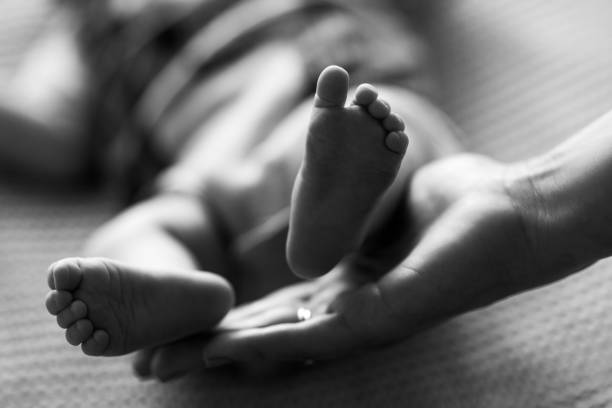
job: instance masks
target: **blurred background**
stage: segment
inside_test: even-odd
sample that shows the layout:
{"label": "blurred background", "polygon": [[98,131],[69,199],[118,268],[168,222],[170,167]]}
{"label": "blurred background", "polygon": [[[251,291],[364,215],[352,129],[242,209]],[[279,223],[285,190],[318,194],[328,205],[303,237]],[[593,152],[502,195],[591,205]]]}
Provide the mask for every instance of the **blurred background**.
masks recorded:
{"label": "blurred background", "polygon": [[[91,231],[117,212],[119,199],[114,192],[103,189],[56,189],[17,180],[9,174],[2,174],[0,181],[0,402],[3,407],[106,406],[145,407],[188,406],[287,406],[306,407],[311,406],[546,407],[612,407],[612,348],[612,283],[609,276],[611,264],[606,260],[567,280],[460,317],[395,346],[353,359],[318,365],[297,374],[272,381],[201,374],[168,384],[142,384],[130,374],[129,358],[98,359],[86,357],[66,344],[60,331],[44,309],[46,265],[59,258],[79,254],[81,244]],[[430,26],[436,65],[441,84],[440,104],[463,131],[466,148],[506,161],[518,160],[543,152],[612,108],[612,3],[605,0],[570,1],[520,0],[450,0],[437,3]],[[0,0],[0,90],[16,69],[21,57],[49,19],[54,3],[43,0]]]}

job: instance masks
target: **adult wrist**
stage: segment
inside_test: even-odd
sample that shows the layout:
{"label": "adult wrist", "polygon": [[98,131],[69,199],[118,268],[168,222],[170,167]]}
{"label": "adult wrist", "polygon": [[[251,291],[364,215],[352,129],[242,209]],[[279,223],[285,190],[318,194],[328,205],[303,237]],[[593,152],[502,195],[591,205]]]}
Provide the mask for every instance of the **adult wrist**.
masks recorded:
{"label": "adult wrist", "polygon": [[612,172],[608,172],[603,166],[593,165],[592,158],[586,152],[576,151],[572,145],[561,146],[546,154],[530,160],[512,165],[508,174],[507,189],[521,218],[540,271],[544,280],[556,280],[585,268],[603,258],[612,255],[612,211],[608,208],[612,196],[599,184],[607,179],[612,180]]}
{"label": "adult wrist", "polygon": [[516,213],[519,218],[530,253],[517,255],[528,257],[533,263],[532,271],[528,271],[528,282],[524,282],[529,286],[536,286],[558,279],[556,275],[559,268],[554,262],[555,256],[565,244],[558,241],[551,241],[549,238],[554,230],[560,227],[562,220],[558,220],[550,215],[556,211],[550,208],[551,202],[545,187],[546,183],[542,178],[542,173],[538,172],[539,165],[536,161],[531,160],[523,162],[519,162],[509,166],[505,176],[506,193],[510,198]]}

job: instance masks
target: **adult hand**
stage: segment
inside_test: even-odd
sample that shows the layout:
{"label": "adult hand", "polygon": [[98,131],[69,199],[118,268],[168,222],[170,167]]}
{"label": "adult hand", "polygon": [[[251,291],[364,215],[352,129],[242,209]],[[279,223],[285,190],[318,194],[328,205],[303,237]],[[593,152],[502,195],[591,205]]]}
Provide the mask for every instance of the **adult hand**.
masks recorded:
{"label": "adult hand", "polygon": [[[229,363],[260,365],[334,358],[407,337],[448,317],[495,301],[514,293],[543,283],[553,278],[542,273],[532,245],[537,226],[529,224],[536,209],[525,206],[530,190],[513,187],[512,178],[516,169],[478,156],[463,155],[431,164],[421,169],[413,179],[402,210],[389,224],[383,235],[374,234],[361,253],[347,258],[334,271],[322,278],[288,287],[233,311],[221,325],[220,332],[205,345],[201,353],[207,366],[213,367]],[[189,368],[173,362],[181,359],[165,358],[158,371],[177,373]]]}
{"label": "adult hand", "polygon": [[[207,362],[261,363],[267,361],[298,361],[334,358],[369,347],[394,341],[411,335],[448,317],[495,301],[541,282],[537,263],[524,222],[523,208],[507,189],[510,168],[476,156],[463,156],[430,165],[419,172],[413,181],[405,210],[413,215],[396,233],[391,246],[380,252],[374,251],[349,258],[328,278],[301,284],[309,290],[292,297],[290,292],[282,292],[244,307],[232,323],[239,321],[247,327],[250,320],[258,327],[225,332],[214,338],[203,350]],[[251,318],[271,314],[283,308],[287,313],[283,319],[256,321]],[[300,307],[312,310],[312,317],[296,323],[296,310]],[[379,265],[388,265],[387,260],[403,258],[402,262],[385,273]],[[409,250],[415,225],[421,230],[413,248]],[[293,312],[293,322],[286,322]]]}

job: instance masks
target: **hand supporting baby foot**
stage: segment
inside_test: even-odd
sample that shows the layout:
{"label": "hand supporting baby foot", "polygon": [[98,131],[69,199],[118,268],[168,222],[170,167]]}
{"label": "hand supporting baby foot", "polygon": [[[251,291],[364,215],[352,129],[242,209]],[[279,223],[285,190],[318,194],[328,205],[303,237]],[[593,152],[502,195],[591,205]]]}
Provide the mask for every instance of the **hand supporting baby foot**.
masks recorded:
{"label": "hand supporting baby foot", "polygon": [[66,330],[66,340],[73,345],[80,345],[85,354],[111,356],[125,354],[141,348],[165,343],[212,328],[231,308],[233,301],[232,290],[223,279],[213,274],[194,271],[150,271],[103,259],[66,259],[51,265],[48,275],[48,284],[52,290],[47,294],[46,304],[48,311],[57,317],[58,325]]}
{"label": "hand supporting baby foot", "polygon": [[331,270],[344,256],[358,248],[368,220],[379,199],[395,178],[408,145],[408,139],[404,132],[404,123],[397,115],[392,113],[388,104],[378,97],[377,91],[371,85],[363,84],[356,89],[354,104],[344,107],[348,91],[348,73],[340,67],[332,66],[325,69],[319,77],[311,121],[309,126],[305,156],[293,190],[290,226],[287,248],[288,262],[295,274],[305,278],[317,277]]}

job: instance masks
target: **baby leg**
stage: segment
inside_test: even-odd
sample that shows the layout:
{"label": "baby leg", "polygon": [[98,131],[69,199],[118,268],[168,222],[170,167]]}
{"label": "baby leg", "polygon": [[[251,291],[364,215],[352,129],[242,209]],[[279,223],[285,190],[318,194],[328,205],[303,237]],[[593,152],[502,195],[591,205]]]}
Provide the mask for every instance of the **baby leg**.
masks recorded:
{"label": "baby leg", "polygon": [[313,111],[307,137],[305,157],[295,183],[292,199],[291,218],[287,248],[288,261],[294,272],[302,277],[311,278],[322,275],[333,268],[343,256],[355,250],[361,242],[366,224],[379,199],[395,179],[408,145],[402,119],[392,113],[388,104],[378,97],[376,89],[368,85],[362,85],[355,92],[355,102],[350,106],[344,107],[348,92],[348,74],[341,68],[331,66],[322,72],[318,82]]}
{"label": "baby leg", "polygon": [[[224,251],[206,210],[198,196],[163,195],[154,197],[128,209],[95,232],[86,245],[85,253],[119,260],[123,263],[97,259],[79,261],[71,260],[60,262],[60,271],[75,265],[76,271],[71,275],[84,275],[76,290],[58,290],[53,278],[50,283],[56,287],[48,296],[47,306],[52,314],[62,315],[60,325],[70,327],[66,333],[69,342],[77,344],[94,326],[105,333],[82,348],[86,353],[108,355],[125,353],[134,348],[151,347],[193,330],[199,332],[210,330],[231,306],[233,294],[229,286],[222,278],[200,271],[202,269],[225,274],[228,269]],[[149,323],[139,322],[135,327],[144,324],[151,338],[134,338],[129,326],[121,326],[125,331],[119,331],[112,324],[122,323],[135,316],[134,311],[145,317],[150,309]],[[151,364],[149,357],[153,349],[138,351],[134,364],[135,373],[145,377],[150,375]],[[107,282],[93,287],[93,283],[105,275],[104,269],[114,270],[111,274],[119,284],[109,288]],[[112,307],[114,320],[110,320],[97,306],[88,304],[97,300]],[[174,296],[171,292],[184,289],[193,297]],[[127,336],[132,340],[124,345],[112,344]],[[165,319],[176,320],[180,327],[171,328]],[[103,351],[98,341],[104,342],[108,335],[109,347]],[[78,299],[72,311],[59,312]],[[193,315],[175,319],[174,313]],[[81,300],[80,288],[89,290]],[[172,308],[160,314],[156,308]],[[167,303],[173,295],[176,303]],[[167,295],[160,299],[160,293],[167,291]],[[78,323],[71,323],[78,316]],[[63,289],[73,286],[64,284]]]}
{"label": "baby leg", "polygon": [[125,354],[141,348],[166,343],[201,331],[206,327],[213,327],[226,313],[233,303],[231,290],[223,279],[215,275],[187,270],[145,269],[98,258],[84,259],[68,259],[57,262],[50,267],[48,281],[51,291],[47,294],[46,304],[48,311],[57,317],[58,326],[66,329],[66,340],[73,345],[80,345],[85,354],[111,356]]}

